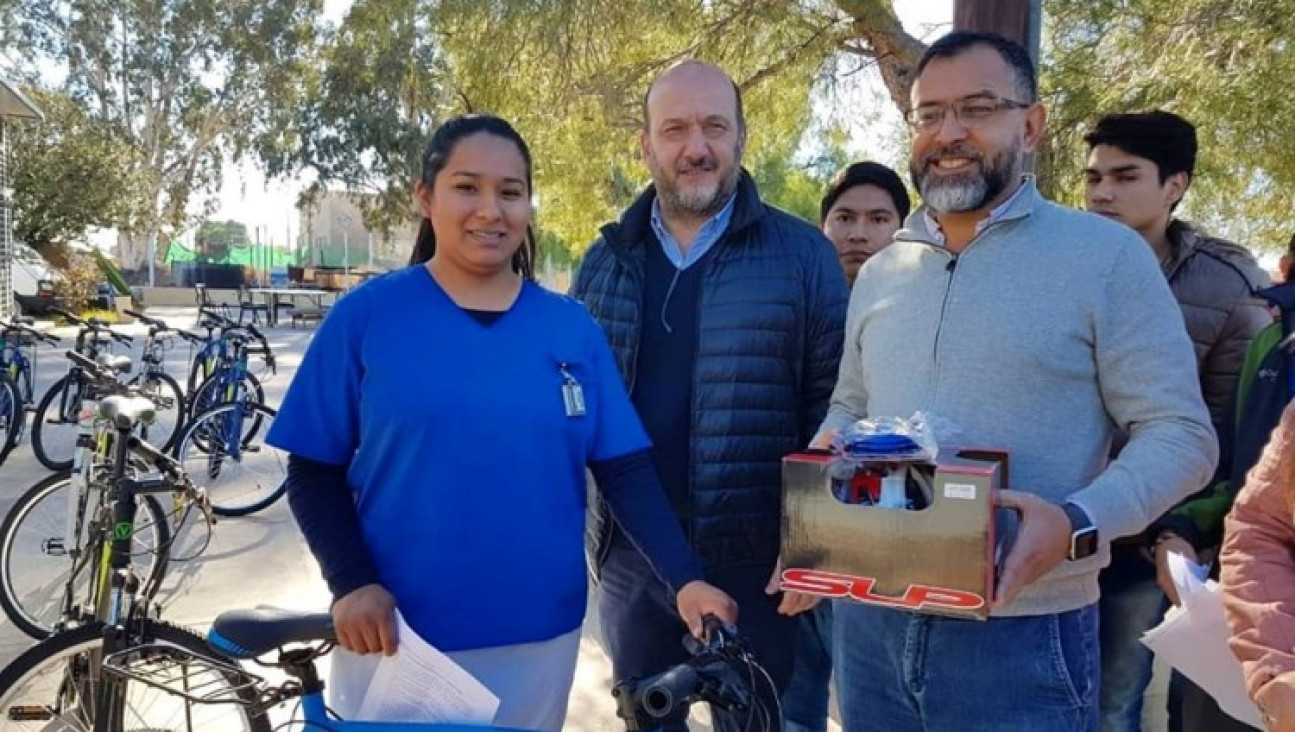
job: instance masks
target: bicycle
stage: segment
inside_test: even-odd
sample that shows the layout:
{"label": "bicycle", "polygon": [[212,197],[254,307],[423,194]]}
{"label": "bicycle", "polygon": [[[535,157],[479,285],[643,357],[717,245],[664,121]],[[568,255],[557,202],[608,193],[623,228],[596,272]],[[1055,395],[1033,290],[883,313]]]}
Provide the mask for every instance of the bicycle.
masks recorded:
{"label": "bicycle", "polygon": [[[274,355],[267,339],[254,325],[239,323],[214,313],[207,313],[207,318],[200,324],[209,331],[205,339],[195,336],[202,346],[194,358],[190,369],[187,411],[190,419],[220,404],[234,400],[229,373],[243,354],[239,349],[260,355],[271,372],[275,371]],[[263,404],[265,400],[263,387],[258,378],[244,364],[238,378],[244,391],[253,395],[252,400]],[[256,349],[246,348],[249,340],[257,342]],[[221,331],[219,335],[212,335],[217,328]]]}
{"label": "bicycle", "polygon": [[[189,705],[233,704],[249,707],[249,713],[263,715],[271,708],[299,699],[302,729],[332,732],[480,732],[505,728],[464,725],[340,720],[327,707],[315,662],[333,650],[337,642],[330,614],[263,609],[224,612],[216,618],[207,636],[207,644],[215,653],[177,653],[170,649],[134,648],[105,657],[104,673],[118,679],[136,682],[184,699]],[[700,700],[740,710],[758,707],[739,669],[759,669],[733,630],[711,616],[706,622],[709,642],[696,644],[694,658],[652,679],[621,684],[612,692],[622,719],[635,730],[656,730],[660,711],[681,712]],[[176,667],[204,666],[223,679],[237,680],[227,688],[177,689],[170,677]],[[271,685],[235,663],[249,661],[282,671],[290,678],[282,684]],[[277,652],[275,660],[260,659]]]}
{"label": "bicycle", "polygon": [[[269,722],[262,716],[252,717],[243,706],[191,708],[186,704],[174,704],[170,695],[152,693],[149,686],[133,684],[104,673],[104,658],[133,649],[156,649],[142,653],[154,656],[174,651],[214,657],[200,634],[158,620],[152,601],[159,586],[156,576],[141,581],[132,568],[131,537],[140,499],[159,493],[185,491],[201,504],[202,496],[171,458],[139,439],[133,429],[151,410],[146,399],[116,395],[100,402],[100,413],[112,426],[114,461],[107,504],[112,534],[100,553],[98,585],[104,587],[95,604],[95,612],[80,624],[68,627],[31,647],[0,672],[0,730],[19,729],[61,730],[68,732],[140,732],[147,730],[199,729],[214,732],[243,729],[249,732],[269,732]],[[159,471],[159,478],[131,475],[126,463],[133,452]],[[203,668],[194,676],[181,667],[180,688],[207,688],[223,679],[202,678]]]}
{"label": "bicycle", "polygon": [[0,441],[0,464],[4,463],[10,453],[21,441],[26,423],[26,412],[34,409],[34,390],[33,365],[35,358],[35,348],[40,342],[58,346],[60,339],[56,336],[42,332],[30,327],[35,323],[31,319],[15,316],[9,323],[0,325]]}
{"label": "bicycle", "polygon": [[[165,369],[165,352],[170,349],[174,338],[179,337],[191,343],[201,343],[202,339],[198,336],[170,326],[163,321],[128,309],[123,312],[149,327],[140,358],[139,374],[129,382],[140,386],[142,395],[154,402],[159,412],[159,419],[145,429],[154,430],[159,423],[163,425],[157,434],[165,435],[166,440],[152,439],[150,433],[146,431],[140,435],[165,451],[172,450],[181,432],[188,409],[185,394],[176,380]],[[172,413],[170,420],[163,420],[162,413]]]}
{"label": "bicycle", "polygon": [[[152,418],[154,409],[137,387],[119,382],[113,371],[130,365],[126,357],[112,357],[108,364],[92,361],[70,350],[67,355],[78,365],[87,384],[80,413],[76,469],[47,477],[18,498],[0,526],[0,606],[19,629],[37,639],[91,618],[106,590],[103,546],[115,528],[109,512],[112,482],[128,472],[140,473],[162,453],[139,437],[139,424]],[[129,539],[135,547],[130,556],[143,558],[138,567],[153,584],[160,583],[171,560],[172,522],[155,497],[147,494],[141,498],[146,520],[134,522]],[[205,511],[190,492],[176,490],[174,497],[177,532],[196,505]],[[139,418],[132,420],[128,430],[116,418],[124,400],[139,410]],[[165,458],[166,466],[176,465],[172,458]],[[122,454],[121,445],[131,446]]]}
{"label": "bicycle", "polygon": [[[219,516],[243,516],[262,510],[277,501],[286,491],[287,455],[262,440],[277,414],[249,389],[248,355],[259,352],[273,371],[275,362],[265,338],[250,325],[239,330],[227,329],[221,337],[227,342],[227,359],[199,391],[192,402],[199,404],[205,389],[212,403],[208,408],[192,417],[177,443],[174,454],[186,471],[203,476],[214,513]],[[259,341],[260,348],[254,352],[248,341]]]}
{"label": "bicycle", "polygon": [[[33,451],[40,462],[51,471],[64,471],[72,468],[79,413],[86,384],[79,367],[73,362],[64,376],[55,382],[43,395],[37,408],[31,434]],[[113,342],[129,346],[134,341],[131,337],[111,330],[106,322],[96,319],[85,320],[63,310],[50,308],[51,312],[57,313],[79,327],[73,351],[93,361],[104,353],[110,353]]]}

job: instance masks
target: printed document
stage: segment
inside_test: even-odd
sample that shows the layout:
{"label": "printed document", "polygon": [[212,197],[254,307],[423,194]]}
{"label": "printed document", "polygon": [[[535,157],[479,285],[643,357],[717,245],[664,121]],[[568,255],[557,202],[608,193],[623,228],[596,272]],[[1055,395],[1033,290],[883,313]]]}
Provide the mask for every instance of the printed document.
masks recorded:
{"label": "printed document", "polygon": [[493,721],[499,705],[498,698],[467,672],[416,634],[397,611],[398,652],[393,656],[383,657],[378,663],[355,718],[362,720],[400,722],[428,722],[473,725],[488,725]]}
{"label": "printed document", "polygon": [[1175,553],[1169,553],[1170,572],[1182,603],[1181,607],[1171,608],[1161,624],[1144,634],[1142,641],[1168,663],[1212,696],[1222,710],[1234,718],[1260,729],[1265,729],[1258,709],[1246,693],[1241,666],[1227,645],[1229,635],[1218,585],[1212,580],[1206,581],[1207,569]]}

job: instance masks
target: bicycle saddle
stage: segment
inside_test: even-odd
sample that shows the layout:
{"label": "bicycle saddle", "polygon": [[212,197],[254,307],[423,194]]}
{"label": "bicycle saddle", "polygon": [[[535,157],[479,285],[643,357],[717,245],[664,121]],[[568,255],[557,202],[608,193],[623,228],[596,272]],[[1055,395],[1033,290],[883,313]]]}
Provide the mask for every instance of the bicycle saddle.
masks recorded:
{"label": "bicycle saddle", "polygon": [[156,408],[152,401],[143,397],[114,395],[101,400],[98,405],[98,412],[101,417],[111,421],[120,428],[129,428],[141,422],[147,424],[152,423],[156,417]]}
{"label": "bicycle saddle", "polygon": [[228,611],[217,616],[207,636],[207,643],[213,649],[234,659],[248,659],[255,658],[289,643],[319,641],[336,641],[331,614],[278,609],[271,607]]}
{"label": "bicycle saddle", "polygon": [[132,361],[129,357],[120,355],[109,355],[105,354],[98,357],[97,362],[106,368],[119,373],[129,373],[132,367]]}

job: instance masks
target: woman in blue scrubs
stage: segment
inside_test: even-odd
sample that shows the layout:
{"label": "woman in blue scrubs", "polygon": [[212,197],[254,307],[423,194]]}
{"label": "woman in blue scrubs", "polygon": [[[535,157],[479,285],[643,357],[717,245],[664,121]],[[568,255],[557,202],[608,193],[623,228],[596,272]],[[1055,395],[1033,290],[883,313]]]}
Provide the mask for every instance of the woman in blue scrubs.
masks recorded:
{"label": "woman in blue scrubs", "polygon": [[397,608],[414,632],[452,657],[502,700],[495,724],[530,729],[561,729],[573,676],[586,600],[583,536],[588,467],[634,543],[675,593],[680,615],[697,634],[707,612],[735,622],[737,610],[729,596],[704,582],[648,459],[648,444],[600,329],[581,304],[533,282],[531,155],[519,134],[505,121],[487,115],[452,118],[437,130],[426,149],[415,199],[424,217],[411,266],[371,280],[339,300],[322,323],[302,361],[267,440],[290,454],[288,492],[291,508],[335,598],[332,611],[342,647],[338,663],[397,650],[392,613]]}

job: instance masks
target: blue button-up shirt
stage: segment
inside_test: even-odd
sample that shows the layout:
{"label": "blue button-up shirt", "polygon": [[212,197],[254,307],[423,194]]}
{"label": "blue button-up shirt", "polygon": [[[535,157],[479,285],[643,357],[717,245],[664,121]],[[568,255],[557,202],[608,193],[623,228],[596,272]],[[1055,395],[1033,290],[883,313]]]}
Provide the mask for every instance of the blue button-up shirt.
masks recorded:
{"label": "blue button-up shirt", "polygon": [[673,237],[665,226],[662,217],[659,198],[654,199],[651,216],[651,225],[667,257],[678,270],[684,270],[701,259],[715,244],[726,230],[730,222],[736,197],[735,192],[721,210],[705,222],[699,230],[691,248],[685,256],[677,240]]}

